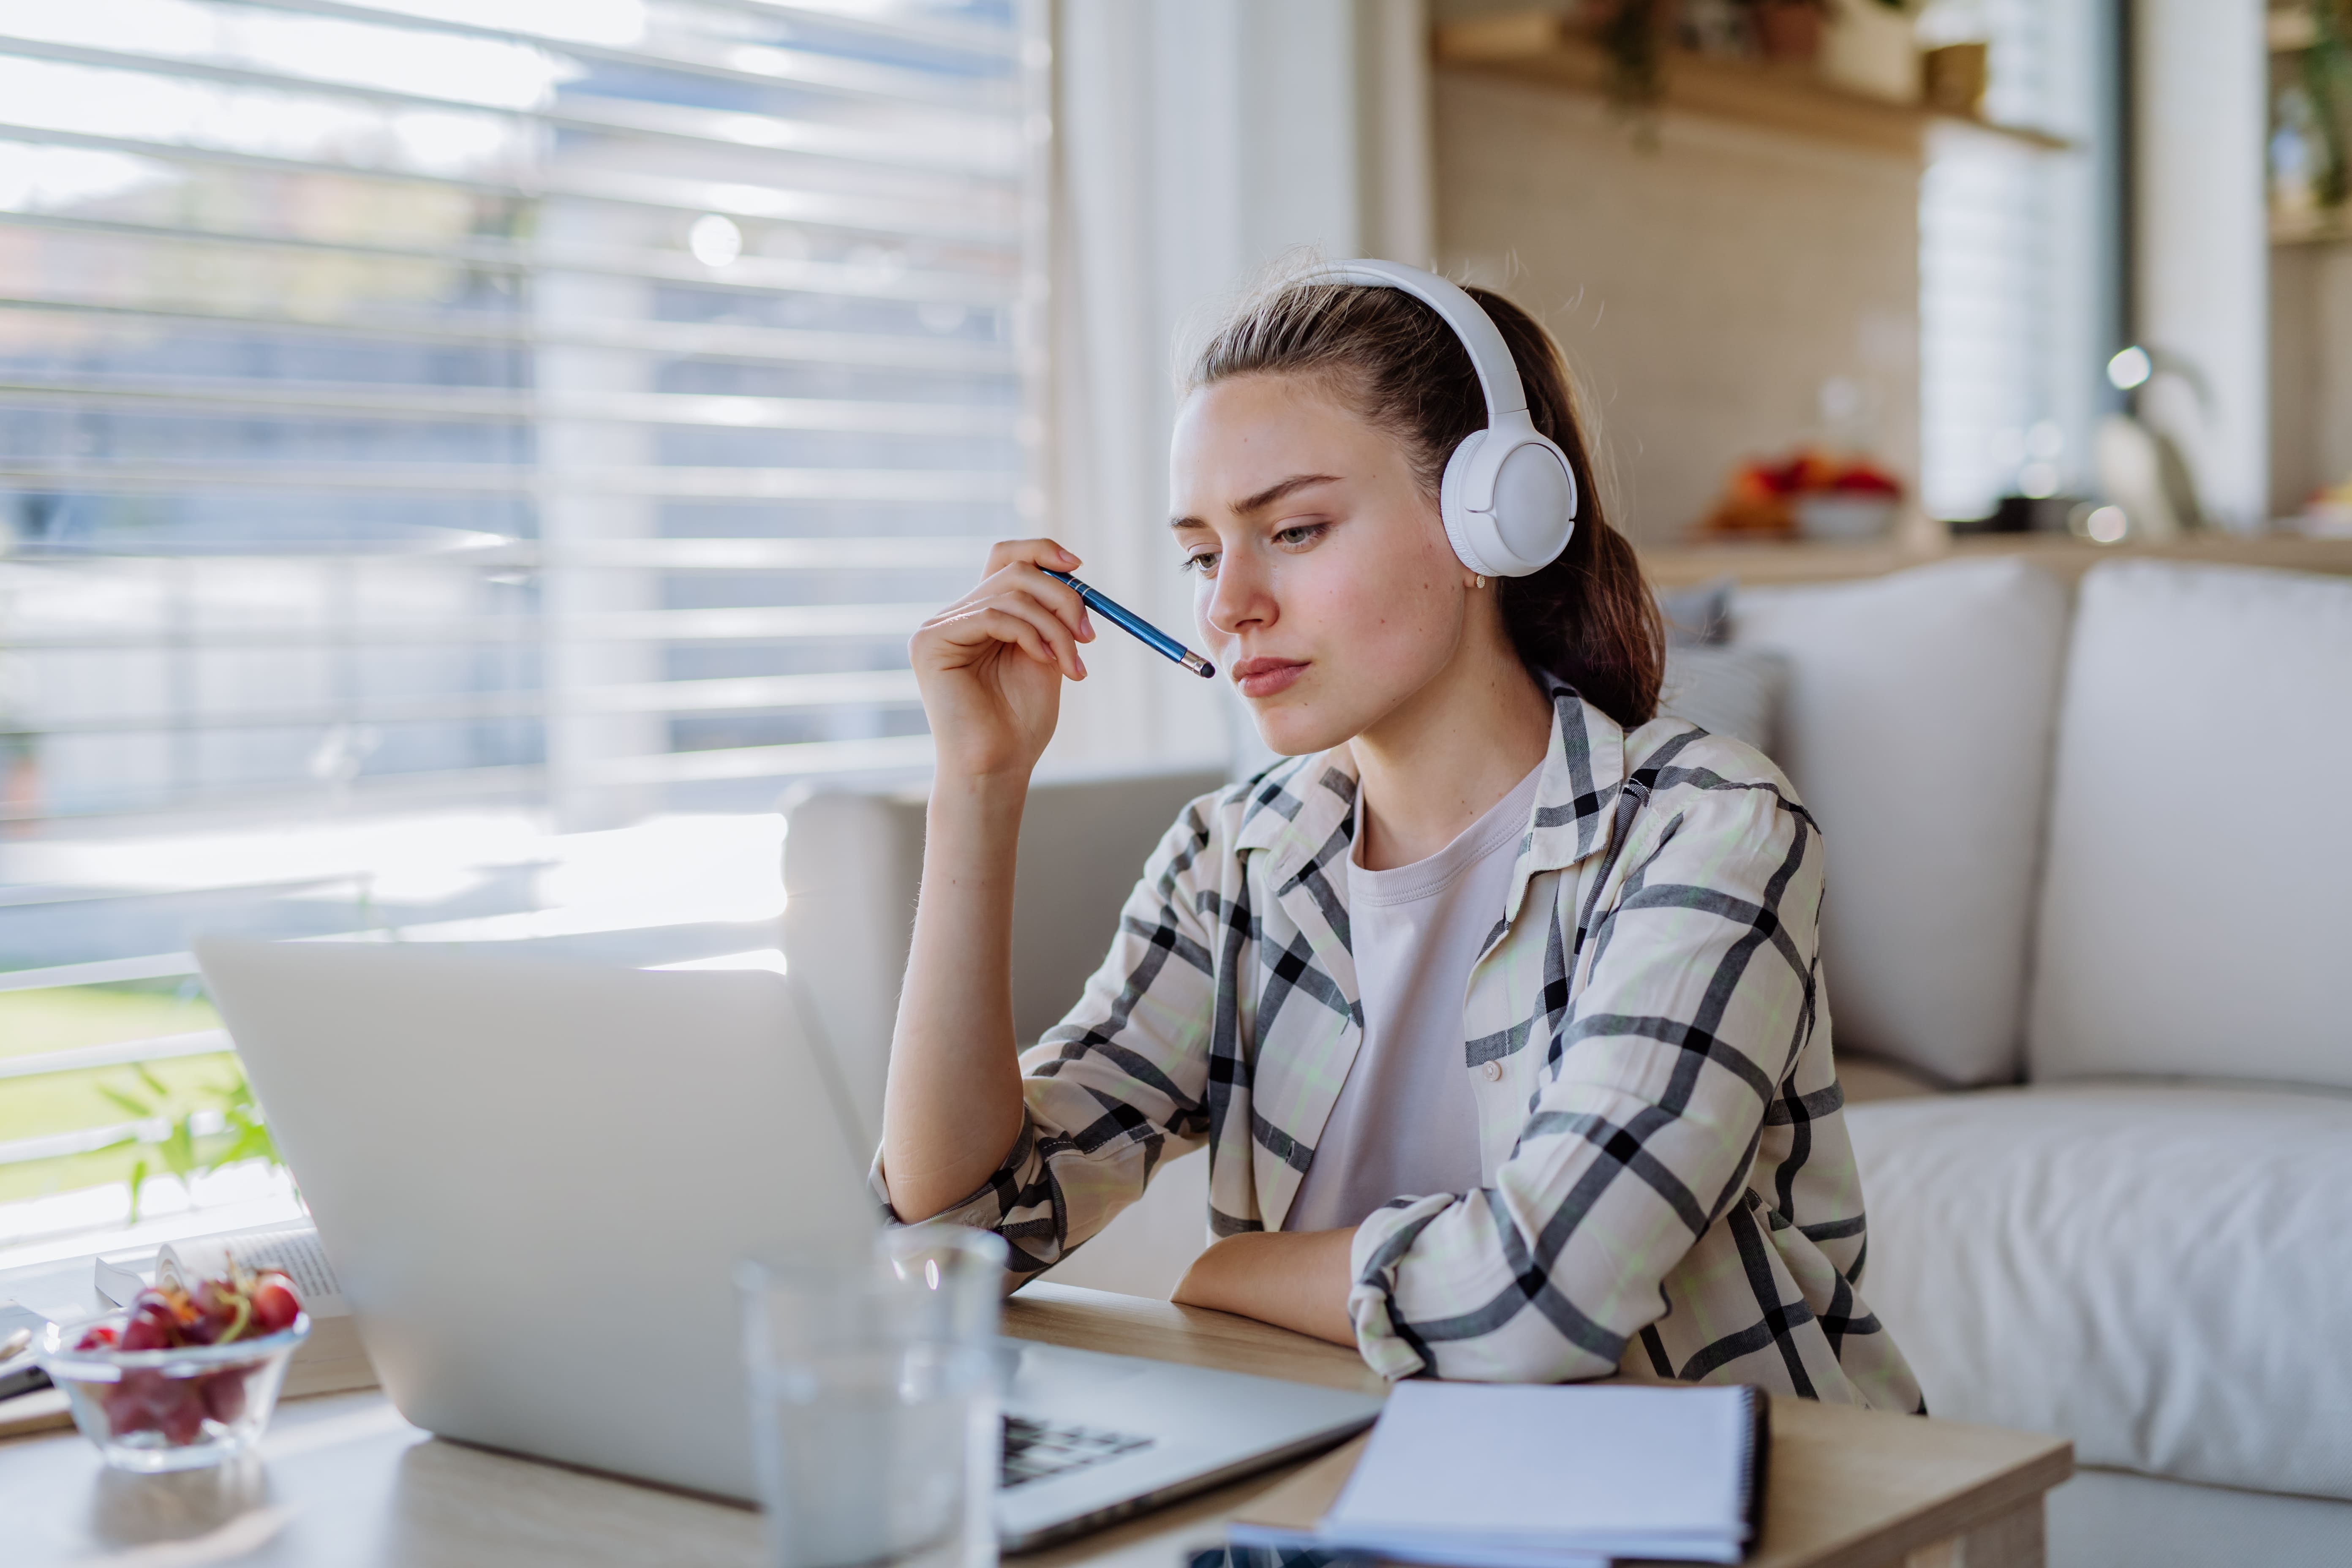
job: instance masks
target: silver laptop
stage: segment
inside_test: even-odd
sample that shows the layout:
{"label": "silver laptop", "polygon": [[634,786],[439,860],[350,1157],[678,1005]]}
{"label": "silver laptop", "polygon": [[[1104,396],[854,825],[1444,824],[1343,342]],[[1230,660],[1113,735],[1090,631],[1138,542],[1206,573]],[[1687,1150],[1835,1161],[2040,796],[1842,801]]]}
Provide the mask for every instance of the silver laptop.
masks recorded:
{"label": "silver laptop", "polygon": [[[387,1394],[412,1423],[452,1438],[739,1499],[756,1499],[731,1279],[735,1260],[780,1238],[854,1238],[878,1224],[846,1090],[787,979],[762,972],[648,972],[417,945],[198,941],[201,967],[314,1217]],[[1007,1340],[1007,1444],[998,1523],[1008,1549],[1031,1546],[1334,1442],[1373,1420],[1379,1401],[1362,1394]]]}

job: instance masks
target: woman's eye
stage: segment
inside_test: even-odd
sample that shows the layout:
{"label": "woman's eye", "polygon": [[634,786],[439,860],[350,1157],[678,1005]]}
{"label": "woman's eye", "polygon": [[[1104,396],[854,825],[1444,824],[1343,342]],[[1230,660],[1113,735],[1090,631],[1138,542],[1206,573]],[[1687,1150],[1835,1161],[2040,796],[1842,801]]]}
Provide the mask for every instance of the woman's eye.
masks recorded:
{"label": "woman's eye", "polygon": [[1273,536],[1276,543],[1286,548],[1300,548],[1313,543],[1328,531],[1329,525],[1325,523],[1291,525],[1276,531]]}
{"label": "woman's eye", "polygon": [[1219,552],[1202,552],[1186,555],[1179,569],[1206,576],[1213,575]]}

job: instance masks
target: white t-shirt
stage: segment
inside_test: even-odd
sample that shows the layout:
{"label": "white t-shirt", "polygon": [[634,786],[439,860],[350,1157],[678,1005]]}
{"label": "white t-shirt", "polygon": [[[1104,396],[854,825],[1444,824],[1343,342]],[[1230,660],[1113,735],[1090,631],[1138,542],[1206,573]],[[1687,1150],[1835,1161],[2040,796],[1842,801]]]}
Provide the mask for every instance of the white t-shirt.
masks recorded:
{"label": "white t-shirt", "polygon": [[1469,1192],[1483,1182],[1475,1109],[1465,1056],[1464,1005],[1470,969],[1486,938],[1500,920],[1518,844],[1533,814],[1541,765],[1437,854],[1405,867],[1375,871],[1348,861],[1348,906],[1351,949],[1364,1016],[1363,1039],[1283,1227],[1296,1231],[1351,1227],[1394,1196]]}

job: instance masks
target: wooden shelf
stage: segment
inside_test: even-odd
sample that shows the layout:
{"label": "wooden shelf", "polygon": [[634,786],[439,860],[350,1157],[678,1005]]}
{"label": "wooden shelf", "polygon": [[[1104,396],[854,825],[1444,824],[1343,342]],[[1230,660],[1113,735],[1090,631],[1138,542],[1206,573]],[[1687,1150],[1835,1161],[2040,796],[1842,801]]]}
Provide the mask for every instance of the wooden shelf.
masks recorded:
{"label": "wooden shelf", "polygon": [[2269,238],[2273,246],[2338,243],[2352,239],[2352,207],[2341,207],[2300,214],[2273,213],[2269,219]]}
{"label": "wooden shelf", "polygon": [[2318,34],[2316,17],[2307,9],[2283,8],[2267,11],[2265,18],[2266,39],[2269,50],[2274,53],[2291,53],[2312,47],[2317,41]]}
{"label": "wooden shelf", "polygon": [[[1663,107],[1666,110],[1727,121],[1919,157],[1927,126],[1937,123],[1961,124],[2048,150],[2068,150],[2073,144],[2056,136],[1858,93],[1825,82],[1808,66],[1730,60],[1678,50],[1665,62]],[[1445,25],[1434,29],[1433,54],[1437,64],[1513,77],[1587,95],[1606,93],[1610,63],[1603,50],[1556,13],[1528,11]]]}
{"label": "wooden shelf", "polygon": [[2064,536],[2031,533],[1967,536],[1931,546],[1892,541],[1864,542],[1700,543],[1641,550],[1642,563],[1652,584],[1668,588],[1697,585],[1728,574],[1747,584],[1821,583],[1870,577],[1939,561],[2008,556],[2020,557],[2071,584],[2099,561],[2128,557],[2148,557],[2209,563],[2234,564],[2352,575],[2352,539],[2277,534],[2247,537],[2201,531],[2166,544],[2130,541],[2106,547]]}

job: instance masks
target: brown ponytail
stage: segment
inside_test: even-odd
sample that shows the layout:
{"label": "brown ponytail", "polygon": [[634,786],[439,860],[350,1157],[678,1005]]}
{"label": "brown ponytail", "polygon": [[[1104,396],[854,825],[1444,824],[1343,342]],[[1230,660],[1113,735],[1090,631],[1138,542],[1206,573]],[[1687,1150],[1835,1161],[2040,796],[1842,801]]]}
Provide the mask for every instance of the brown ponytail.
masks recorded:
{"label": "brown ponytail", "polygon": [[[1297,374],[1321,377],[1364,416],[1406,444],[1416,473],[1433,505],[1446,460],[1459,441],[1487,424],[1486,402],[1473,363],[1454,333],[1428,305],[1400,290],[1362,285],[1291,281],[1263,290],[1221,328],[1196,356],[1186,381],[1192,389],[1246,374]],[[1516,649],[1531,670],[1552,673],[1572,683],[1587,701],[1629,730],[1655,713],[1664,657],[1663,624],[1630,543],[1605,521],[1561,353],[1548,331],[1519,308],[1487,289],[1467,290],[1493,320],[1509,347],[1529,401],[1533,425],[1567,453],[1581,497],[1577,527],[1563,555],[1531,576],[1498,579],[1499,605]]]}

